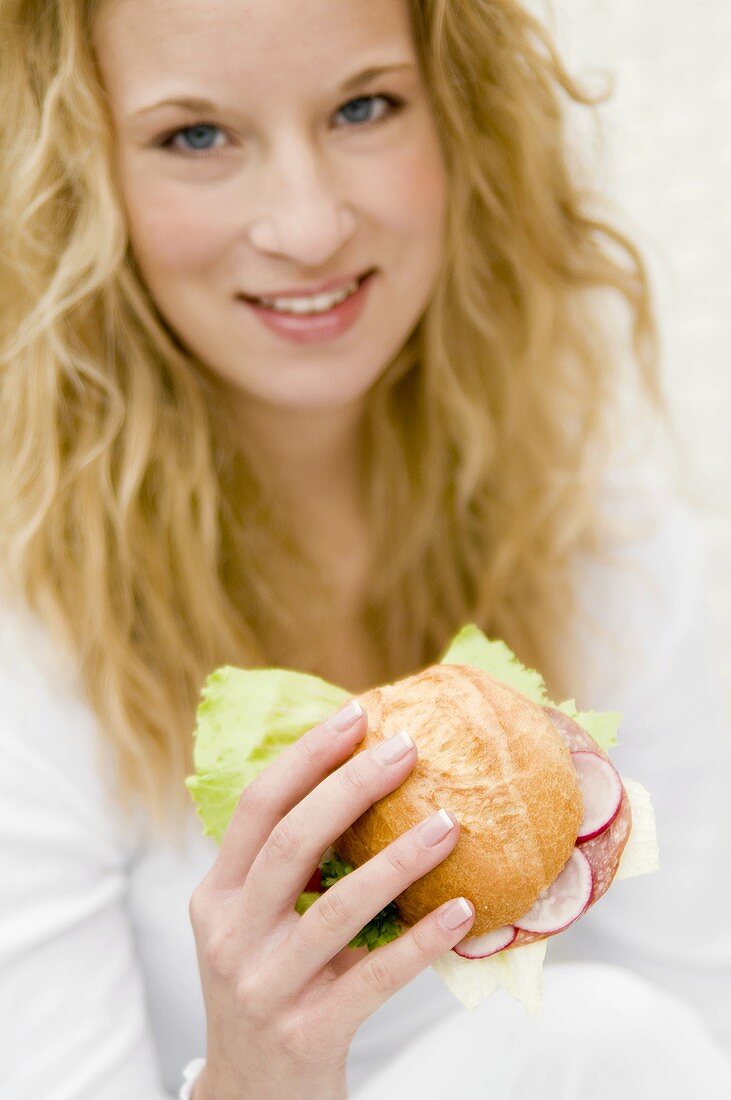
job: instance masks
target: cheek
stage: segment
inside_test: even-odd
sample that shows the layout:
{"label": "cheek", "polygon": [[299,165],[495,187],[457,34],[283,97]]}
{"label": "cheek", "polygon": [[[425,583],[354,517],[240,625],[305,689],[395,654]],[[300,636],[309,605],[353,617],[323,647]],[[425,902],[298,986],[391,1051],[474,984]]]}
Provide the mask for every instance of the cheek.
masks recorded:
{"label": "cheek", "polygon": [[168,182],[164,187],[156,187],[153,181],[145,181],[144,186],[132,184],[127,189],[126,198],[133,249],[142,270],[161,270],[173,274],[202,270],[215,260],[224,242],[225,228],[216,224],[216,217],[220,215],[220,205],[204,201],[202,193],[182,195]]}
{"label": "cheek", "polygon": [[441,237],[446,211],[447,181],[443,164],[438,150],[431,139],[425,139],[407,145],[380,167],[371,183],[371,195],[370,208],[381,224],[387,226],[393,233],[408,239],[410,244],[428,244]]}

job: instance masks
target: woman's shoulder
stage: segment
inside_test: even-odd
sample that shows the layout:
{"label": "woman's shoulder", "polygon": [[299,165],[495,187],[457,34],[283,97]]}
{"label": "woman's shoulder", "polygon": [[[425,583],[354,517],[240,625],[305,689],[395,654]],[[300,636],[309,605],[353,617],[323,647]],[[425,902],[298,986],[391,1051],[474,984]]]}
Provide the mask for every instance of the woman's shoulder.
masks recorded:
{"label": "woman's shoulder", "polygon": [[6,683],[16,683],[19,689],[33,688],[51,691],[55,697],[72,696],[77,686],[73,660],[52,637],[50,632],[38,615],[24,603],[18,600],[12,602],[7,598],[0,600],[0,675]]}
{"label": "woman's shoulder", "polygon": [[102,780],[100,769],[111,764],[94,713],[84,695],[77,666],[71,654],[65,651],[38,616],[24,605],[5,601],[0,606],[0,752],[2,759],[0,782],[5,806],[27,814],[30,810],[52,830],[55,824],[91,838],[118,857],[128,858],[139,840],[121,816]]}
{"label": "woman's shoulder", "polygon": [[705,610],[706,562],[700,508],[668,457],[656,457],[652,461],[617,464],[607,470],[600,491],[601,540],[597,553],[580,555],[576,563],[576,588],[579,612],[576,626],[581,692],[597,706],[619,694],[624,698],[651,691],[654,682],[668,665],[682,637]]}
{"label": "woman's shoulder", "polygon": [[72,656],[63,649],[37,614],[23,604],[4,601],[0,606],[0,680],[3,702],[0,712],[0,726],[5,734],[22,732],[24,741],[41,750],[46,758],[62,758],[71,751],[80,750],[91,734],[91,713],[81,691],[79,674]]}

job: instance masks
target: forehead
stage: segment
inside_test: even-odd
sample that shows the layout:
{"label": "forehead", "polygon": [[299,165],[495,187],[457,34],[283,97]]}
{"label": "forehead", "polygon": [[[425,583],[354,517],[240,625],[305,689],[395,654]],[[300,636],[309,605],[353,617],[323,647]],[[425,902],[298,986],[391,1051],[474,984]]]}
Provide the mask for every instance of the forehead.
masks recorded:
{"label": "forehead", "polygon": [[[104,81],[114,100],[129,101],[144,87],[145,92],[180,90],[180,80],[209,89],[235,86],[251,94],[258,86],[269,91],[274,85],[302,87],[308,80],[315,91],[331,79],[336,83],[351,73],[354,65],[380,64],[414,57],[407,0],[204,0],[104,0],[93,25],[93,39]],[[165,85],[166,77],[178,82],[173,90]]]}

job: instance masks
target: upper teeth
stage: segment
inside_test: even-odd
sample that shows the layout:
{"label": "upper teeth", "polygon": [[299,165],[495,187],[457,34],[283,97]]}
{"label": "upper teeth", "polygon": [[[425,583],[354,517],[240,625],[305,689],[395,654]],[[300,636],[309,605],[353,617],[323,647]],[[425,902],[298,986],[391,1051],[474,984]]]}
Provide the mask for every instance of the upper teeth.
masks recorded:
{"label": "upper teeth", "polygon": [[271,298],[261,298],[256,300],[263,306],[277,310],[293,312],[302,314],[322,312],[331,309],[335,305],[344,300],[358,289],[358,280],[357,280],[335,292],[306,297],[288,298],[279,297]]}

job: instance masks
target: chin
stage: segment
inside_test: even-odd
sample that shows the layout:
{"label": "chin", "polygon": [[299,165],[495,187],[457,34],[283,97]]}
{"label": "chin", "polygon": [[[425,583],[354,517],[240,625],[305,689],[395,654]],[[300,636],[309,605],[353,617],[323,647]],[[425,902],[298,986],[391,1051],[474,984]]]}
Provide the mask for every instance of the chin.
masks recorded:
{"label": "chin", "polygon": [[259,390],[255,395],[268,403],[283,407],[295,408],[305,411],[323,411],[341,408],[362,400],[386,368],[361,371],[344,361],[309,366],[305,364],[282,372],[276,388],[271,388],[266,392]]}

